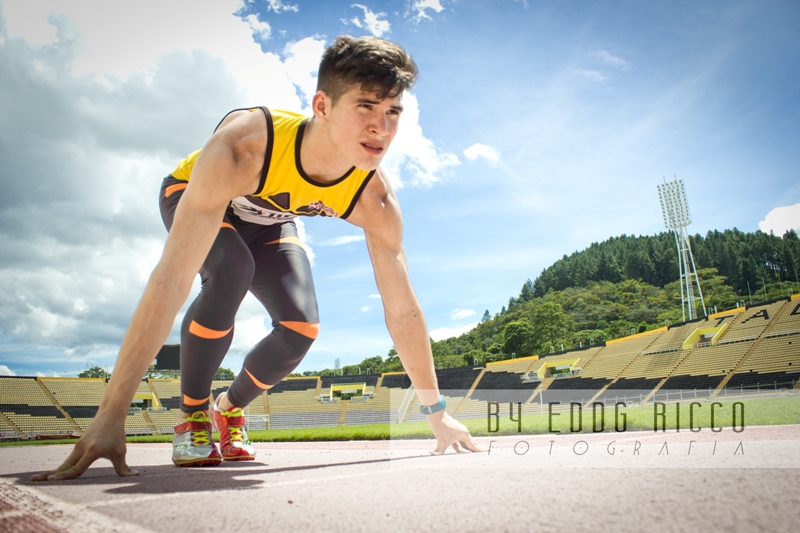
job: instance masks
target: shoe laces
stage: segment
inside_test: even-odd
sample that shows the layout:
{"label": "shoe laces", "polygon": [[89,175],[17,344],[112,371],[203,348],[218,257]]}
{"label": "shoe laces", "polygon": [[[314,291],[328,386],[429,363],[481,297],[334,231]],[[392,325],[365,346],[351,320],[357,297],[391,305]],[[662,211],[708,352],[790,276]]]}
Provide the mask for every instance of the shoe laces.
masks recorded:
{"label": "shoe laces", "polygon": [[[211,444],[211,438],[208,430],[190,430],[192,442],[192,446],[206,446]],[[211,422],[206,413],[202,411],[199,411],[194,413],[189,417],[183,420],[204,423]]]}
{"label": "shoe laces", "polygon": [[[244,428],[241,426],[228,426],[231,442],[244,442]],[[242,416],[243,412],[242,408],[236,407],[229,411],[220,411],[223,416],[230,417],[237,417]]]}

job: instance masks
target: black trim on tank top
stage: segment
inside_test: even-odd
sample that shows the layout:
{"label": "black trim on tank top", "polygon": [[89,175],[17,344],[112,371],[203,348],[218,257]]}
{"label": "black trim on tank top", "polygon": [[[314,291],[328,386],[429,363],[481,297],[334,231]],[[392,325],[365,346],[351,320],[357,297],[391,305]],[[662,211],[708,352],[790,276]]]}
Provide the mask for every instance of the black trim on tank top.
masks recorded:
{"label": "black trim on tank top", "polygon": [[214,132],[216,132],[224,120],[231,114],[240,111],[251,111],[256,108],[238,108],[230,111],[222,118],[214,129]]}
{"label": "black trim on tank top", "polygon": [[258,107],[244,108],[239,108],[229,111],[220,121],[214,129],[215,133],[224,120],[231,114],[238,111],[252,111],[256,109],[260,109],[264,112],[267,128],[267,140],[264,163],[262,167],[259,185],[256,191],[251,195],[257,195],[264,189],[271,161],[274,142],[274,128],[271,113],[267,107],[262,106]]}
{"label": "black trim on tank top", "polygon": [[299,174],[305,181],[314,186],[321,187],[329,187],[334,186],[340,183],[350,176],[355,171],[356,167],[354,166],[350,169],[341,177],[329,183],[321,183],[314,180],[309,177],[302,168],[300,155],[302,140],[305,128],[307,126],[309,119],[305,119],[300,124],[296,133],[295,148],[295,166]]}
{"label": "black trim on tank top", "polygon": [[260,109],[264,112],[267,125],[267,142],[264,163],[262,168],[260,180],[258,188],[253,194],[254,196],[259,194],[264,190],[270,166],[274,143],[274,127],[273,120],[271,113],[267,107],[261,106]]}
{"label": "black trim on tank top", "polygon": [[367,185],[374,175],[376,171],[374,170],[368,174],[355,194],[349,206],[343,215],[340,216],[341,219],[346,219],[351,213],[355,207],[357,202]]}

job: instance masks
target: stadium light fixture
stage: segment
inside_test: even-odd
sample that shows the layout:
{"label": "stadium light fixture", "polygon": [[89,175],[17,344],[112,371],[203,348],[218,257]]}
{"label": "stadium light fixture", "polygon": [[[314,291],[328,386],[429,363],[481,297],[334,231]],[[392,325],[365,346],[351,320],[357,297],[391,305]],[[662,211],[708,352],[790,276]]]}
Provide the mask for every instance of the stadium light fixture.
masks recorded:
{"label": "stadium light fixture", "polygon": [[[697,299],[701,303],[704,317],[707,313],[703,297],[686,228],[692,222],[684,185],[675,175],[673,182],[667,182],[665,178],[663,184],[657,185],[664,223],[667,229],[674,233],[678,253],[683,321],[690,320],[697,318],[696,307]],[[694,296],[696,287],[699,296]]]}

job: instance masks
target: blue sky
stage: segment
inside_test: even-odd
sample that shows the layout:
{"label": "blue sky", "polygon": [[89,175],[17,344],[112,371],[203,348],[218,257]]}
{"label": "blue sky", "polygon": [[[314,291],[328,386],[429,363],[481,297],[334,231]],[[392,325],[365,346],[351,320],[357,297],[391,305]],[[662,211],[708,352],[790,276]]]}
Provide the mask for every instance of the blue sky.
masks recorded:
{"label": "blue sky", "polygon": [[[113,367],[116,350],[166,236],[155,203],[159,182],[183,156],[202,145],[221,116],[234,107],[265,105],[304,111],[313,92],[319,55],[337,34],[378,35],[402,44],[415,58],[422,73],[417,87],[406,96],[401,131],[384,162],[398,192],[405,220],[405,243],[411,275],[434,339],[467,330],[488,310],[496,314],[527,280],[562,256],[619,234],[656,234],[664,229],[655,186],[676,174],[686,185],[695,233],[736,227],[743,231],[800,229],[800,82],[800,5],[794,2],[578,2],[406,0],[362,3],[286,1],[138,2],[135,9],[123,2],[4,0],[0,28],[0,248],[0,373],[74,375],[89,363]],[[360,230],[340,220],[305,219],[303,230],[312,255],[322,323],[321,335],[298,370],[319,369],[387,353],[391,345]],[[260,306],[248,297],[238,314],[234,344],[223,365],[238,372],[246,350],[267,331]]]}

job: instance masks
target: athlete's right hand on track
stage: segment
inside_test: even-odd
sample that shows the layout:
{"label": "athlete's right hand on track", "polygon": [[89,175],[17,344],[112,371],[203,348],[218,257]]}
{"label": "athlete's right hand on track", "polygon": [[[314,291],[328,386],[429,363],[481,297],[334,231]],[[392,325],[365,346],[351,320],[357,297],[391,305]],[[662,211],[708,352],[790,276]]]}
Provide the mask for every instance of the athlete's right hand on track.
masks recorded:
{"label": "athlete's right hand on track", "polygon": [[436,413],[428,415],[427,420],[437,440],[437,445],[435,450],[431,452],[431,455],[443,455],[449,446],[459,453],[464,453],[465,449],[474,452],[482,452],[487,450],[479,446],[474,440],[466,426],[454,419],[445,411],[440,411]]}
{"label": "athlete's right hand on track", "polygon": [[101,458],[105,458],[110,460],[119,476],[135,476],[139,473],[130,469],[125,462],[126,448],[124,425],[125,417],[104,416],[102,413],[98,413],[63,464],[57,469],[32,476],[30,481],[50,481],[72,479],[82,475],[92,463]]}

